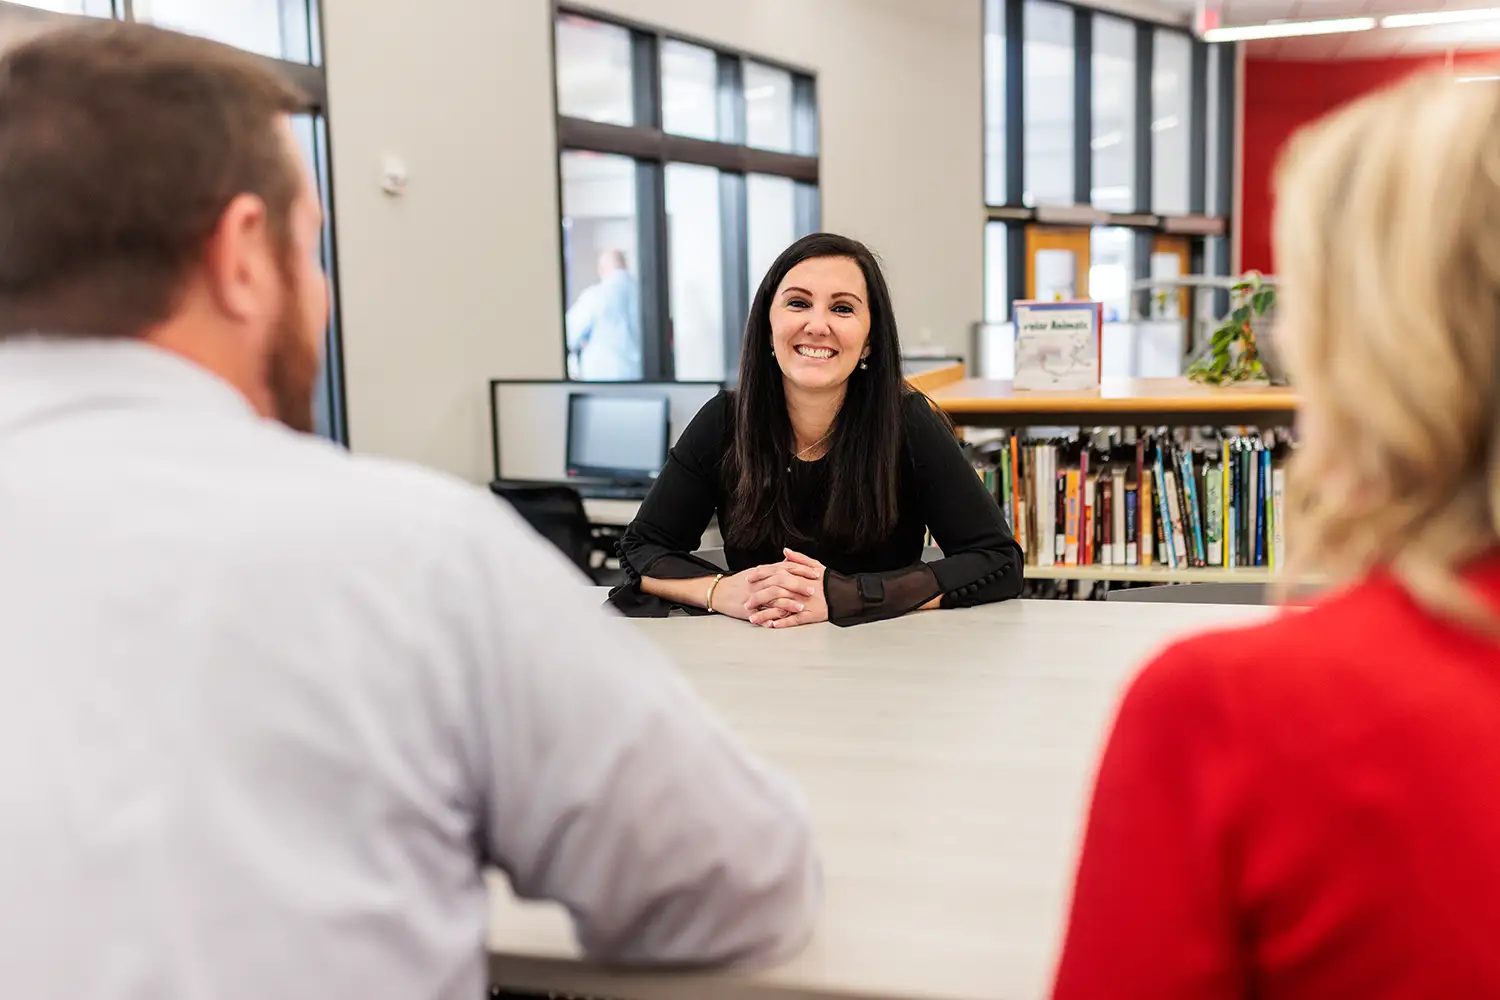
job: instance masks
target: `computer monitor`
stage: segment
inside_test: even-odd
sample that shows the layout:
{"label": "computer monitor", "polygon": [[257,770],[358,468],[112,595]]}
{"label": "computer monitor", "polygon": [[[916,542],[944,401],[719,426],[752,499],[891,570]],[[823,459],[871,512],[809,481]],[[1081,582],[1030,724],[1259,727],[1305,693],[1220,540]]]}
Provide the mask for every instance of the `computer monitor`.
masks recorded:
{"label": "computer monitor", "polygon": [[629,481],[648,481],[654,479],[666,461],[669,435],[669,401],[666,395],[615,395],[572,393],[569,397],[566,454],[566,470],[569,477],[605,478]]}

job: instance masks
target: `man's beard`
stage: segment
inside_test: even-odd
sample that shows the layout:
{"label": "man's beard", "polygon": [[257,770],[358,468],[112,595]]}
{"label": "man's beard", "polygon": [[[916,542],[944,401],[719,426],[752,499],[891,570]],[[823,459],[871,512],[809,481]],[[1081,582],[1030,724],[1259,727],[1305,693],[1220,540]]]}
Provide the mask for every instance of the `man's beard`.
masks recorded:
{"label": "man's beard", "polygon": [[289,267],[283,269],[284,292],[282,312],[273,331],[268,370],[268,379],[276,419],[291,429],[305,433],[312,433],[314,429],[313,401],[321,364],[320,352],[313,331],[304,330],[295,280]]}

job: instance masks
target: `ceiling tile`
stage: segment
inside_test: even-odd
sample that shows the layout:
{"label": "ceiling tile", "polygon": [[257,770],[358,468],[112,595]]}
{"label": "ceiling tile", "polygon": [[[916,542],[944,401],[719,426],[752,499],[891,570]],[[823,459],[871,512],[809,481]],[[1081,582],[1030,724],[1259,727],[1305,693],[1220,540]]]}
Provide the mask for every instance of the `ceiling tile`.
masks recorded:
{"label": "ceiling tile", "polygon": [[1329,35],[1305,36],[1280,39],[1275,58],[1287,60],[1327,60],[1335,58],[1343,45],[1346,36]]}

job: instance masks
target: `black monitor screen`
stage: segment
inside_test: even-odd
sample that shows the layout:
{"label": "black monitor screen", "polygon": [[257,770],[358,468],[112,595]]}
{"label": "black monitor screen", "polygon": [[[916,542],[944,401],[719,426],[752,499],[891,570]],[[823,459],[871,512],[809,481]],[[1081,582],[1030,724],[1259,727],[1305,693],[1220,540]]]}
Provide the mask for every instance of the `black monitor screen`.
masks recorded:
{"label": "black monitor screen", "polygon": [[654,478],[665,463],[668,446],[669,422],[669,399],[665,396],[633,396],[573,393],[569,398],[566,458],[567,473],[571,476],[597,476],[641,480]]}

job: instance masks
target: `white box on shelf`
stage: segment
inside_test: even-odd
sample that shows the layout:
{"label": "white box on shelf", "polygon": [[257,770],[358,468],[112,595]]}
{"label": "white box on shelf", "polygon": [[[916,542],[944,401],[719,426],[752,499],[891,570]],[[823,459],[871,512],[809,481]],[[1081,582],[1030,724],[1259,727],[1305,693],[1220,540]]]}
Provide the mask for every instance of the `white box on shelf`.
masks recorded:
{"label": "white box on shelf", "polygon": [[1091,301],[1045,302],[1018,301],[1014,305],[1015,327],[1015,364],[1013,382],[1016,389],[1059,390],[1078,390],[1098,387],[1100,381],[1102,308],[1100,303]]}

